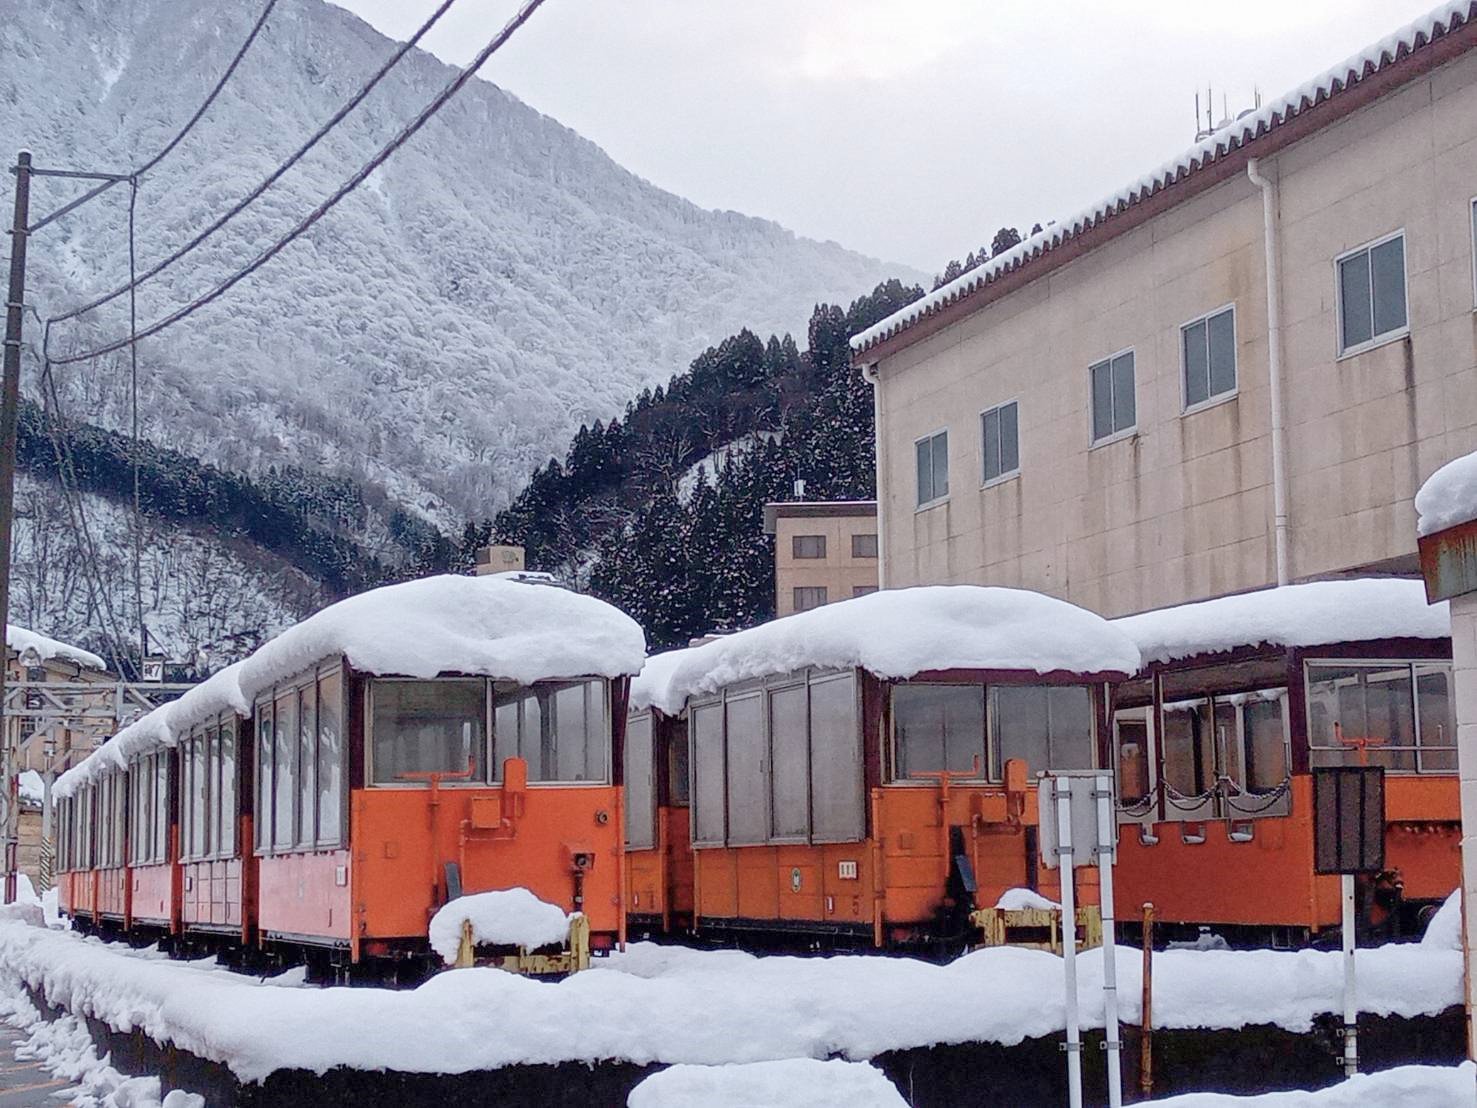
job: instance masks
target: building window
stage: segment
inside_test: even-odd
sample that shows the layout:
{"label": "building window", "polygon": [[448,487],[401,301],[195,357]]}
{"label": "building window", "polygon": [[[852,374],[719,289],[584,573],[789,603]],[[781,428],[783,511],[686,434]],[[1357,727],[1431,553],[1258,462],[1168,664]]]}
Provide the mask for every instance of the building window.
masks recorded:
{"label": "building window", "polygon": [[827,588],[823,586],[803,586],[793,588],[793,606],[796,611],[803,611],[825,605],[828,601],[828,595]]}
{"label": "building window", "polygon": [[853,587],[852,594],[853,598],[871,594],[878,591],[878,586],[872,585],[861,585]]}
{"label": "building window", "polygon": [[983,482],[989,483],[1019,472],[1018,433],[1018,406],[1016,402],[1011,402],[983,412],[981,418],[983,463]]}
{"label": "building window", "polygon": [[865,558],[869,559],[878,557],[878,536],[874,533],[860,533],[851,535],[851,554],[853,558]]}
{"label": "building window", "polygon": [[1134,351],[1129,350],[1106,359],[1089,367],[1092,405],[1092,437],[1095,442],[1132,430],[1136,424],[1135,381]]}
{"label": "building window", "polygon": [[1190,409],[1214,399],[1231,395],[1237,387],[1234,309],[1229,307],[1182,326],[1182,364],[1184,391],[1184,408]]}
{"label": "building window", "polygon": [[917,464],[917,505],[921,507],[940,501],[948,496],[948,439],[946,430],[918,440],[915,444]]}
{"label": "building window", "polygon": [[792,556],[796,559],[825,559],[827,551],[826,535],[793,535],[792,540]]}
{"label": "building window", "polygon": [[1384,338],[1404,331],[1408,324],[1403,233],[1397,233],[1385,239],[1347,254],[1337,260],[1338,292],[1341,354],[1350,353]]}

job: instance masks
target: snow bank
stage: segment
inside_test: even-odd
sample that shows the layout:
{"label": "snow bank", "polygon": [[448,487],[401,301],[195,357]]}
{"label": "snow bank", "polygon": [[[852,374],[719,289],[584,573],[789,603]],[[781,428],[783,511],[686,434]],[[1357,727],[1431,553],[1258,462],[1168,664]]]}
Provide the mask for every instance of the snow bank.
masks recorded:
{"label": "snow bank", "polygon": [[1412,1108],[1471,1108],[1474,1102],[1474,1086],[1477,1082],[1477,1064],[1466,1062],[1458,1066],[1409,1065],[1371,1074],[1360,1074],[1338,1084],[1315,1092],[1295,1091],[1243,1096],[1214,1093],[1194,1093],[1154,1101],[1155,1108],[1372,1108],[1376,1106],[1408,1106]]}
{"label": "snow bank", "polygon": [[1285,94],[1265,100],[1259,108],[1218,129],[1132,183],[1065,217],[1049,222],[1046,228],[851,337],[852,352],[862,353],[998,278],[1061,246],[1218,159],[1250,144],[1254,153],[1256,140],[1309,108],[1360,83],[1367,75],[1394,63],[1408,51],[1424,45],[1477,16],[1477,2],[1447,2]]}
{"label": "snow bank", "polygon": [[449,902],[437,911],[429,924],[428,935],[431,946],[448,965],[455,961],[460,944],[463,920],[469,920],[472,925],[474,943],[480,945],[511,945],[533,949],[563,942],[568,938],[571,917],[558,907],[542,900],[525,888],[515,888],[468,894]]}
{"label": "snow bank", "polygon": [[425,678],[448,672],[490,676],[518,682],[589,676],[614,677],[638,673],[645,657],[645,635],[632,618],[598,599],[558,588],[489,577],[441,575],[370,590],[333,604],[265,643],[249,657],[225,669],[180,698],[145,715],[59,779],[55,792],[60,798],[109,769],[124,767],[132,756],[176,741],[176,737],[202,717],[228,710],[246,714],[258,693],[320,661],[342,655],[359,672]]}
{"label": "snow bank", "polygon": [[107,665],[102,658],[93,653],[13,624],[6,624],[6,646],[18,655],[32,648],[44,662],[60,658],[90,669],[105,670]]}
{"label": "snow bank", "polygon": [[1051,900],[1028,888],[1013,888],[1005,891],[993,907],[1008,911],[1017,911],[1030,909],[1051,910],[1060,910],[1060,904]]}
{"label": "snow bank", "polygon": [[[1009,1045],[1062,1030],[1065,1018],[1061,959],[1046,952],[1008,948],[982,949],[947,965],[872,956],[794,958],[638,944],[560,982],[535,981],[487,967],[444,972],[415,990],[289,988],[216,969],[12,922],[0,924],[0,979],[22,979],[57,1005],[228,1065],[243,1080],[258,1080],[280,1067],[322,1072],[336,1066],[411,1072],[456,1073],[518,1064],[613,1060],[707,1065],[840,1056],[857,1062],[893,1050],[978,1040]],[[1217,1029],[1265,1023],[1305,1032],[1318,1014],[1341,1011],[1342,968],[1340,952],[1171,951],[1155,954],[1155,1026]],[[1410,944],[1357,951],[1361,1010],[1405,1017],[1434,1014],[1461,1002],[1462,965],[1460,952]],[[1086,1026],[1102,1024],[1101,953],[1079,956],[1081,1011]],[[1125,1020],[1138,1021],[1140,951],[1124,947],[1118,957],[1121,1012]]]}
{"label": "snow bank", "polygon": [[718,1066],[676,1065],[646,1078],[628,1095],[627,1108],[774,1108],[906,1108],[906,1102],[892,1083],[871,1065],[840,1060],[788,1059],[774,1061]]}
{"label": "snow bank", "polygon": [[669,704],[743,680],[812,667],[865,669],[882,678],[909,678],[923,671],[947,669],[1006,669],[1030,672],[1131,673],[1140,668],[1139,650],[1125,633],[1097,615],[1062,600],[1025,590],[964,585],[946,585],[884,590],[780,618],[682,652],[663,694]]}
{"label": "snow bank", "polygon": [[1439,468],[1421,487],[1415,496],[1414,504],[1418,517],[1418,535],[1425,536],[1477,518],[1477,451],[1456,459]]}
{"label": "snow bank", "polygon": [[1445,950],[1461,951],[1461,891],[1459,887],[1451,893],[1428,923],[1425,931],[1420,941],[1422,946]]}
{"label": "snow bank", "polygon": [[1451,636],[1448,604],[1428,605],[1421,580],[1375,578],[1311,582],[1272,588],[1122,617],[1111,622],[1137,643],[1145,663],[1164,662],[1246,646],[1302,647],[1396,637],[1439,639]]}

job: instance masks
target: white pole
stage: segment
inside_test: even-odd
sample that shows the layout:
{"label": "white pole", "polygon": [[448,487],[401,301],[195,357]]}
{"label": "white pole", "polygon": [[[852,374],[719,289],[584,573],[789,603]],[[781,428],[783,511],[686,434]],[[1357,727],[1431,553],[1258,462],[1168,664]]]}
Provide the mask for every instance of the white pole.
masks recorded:
{"label": "white pole", "polygon": [[1354,1076],[1358,1071],[1357,1038],[1357,1011],[1355,965],[1355,877],[1351,874],[1343,874],[1341,878],[1342,890],[1342,937],[1344,980],[1343,1004],[1344,1008],[1344,1068],[1346,1076]]}
{"label": "white pole", "polygon": [[1076,922],[1070,784],[1068,778],[1052,778],[1056,803],[1062,899],[1062,924],[1065,990],[1066,1048],[1068,1058],[1069,1108],[1082,1108],[1082,1083],[1081,1054],[1075,960],[1076,954]]}
{"label": "white pole", "polygon": [[1110,1108],[1122,1108],[1122,1090],[1121,1049],[1117,994],[1115,946],[1116,940],[1113,881],[1114,816],[1111,781],[1108,777],[1094,778],[1097,818],[1097,859],[1099,871],[1103,938],[1103,959],[1105,1019],[1105,1044],[1107,1055],[1108,1096]]}

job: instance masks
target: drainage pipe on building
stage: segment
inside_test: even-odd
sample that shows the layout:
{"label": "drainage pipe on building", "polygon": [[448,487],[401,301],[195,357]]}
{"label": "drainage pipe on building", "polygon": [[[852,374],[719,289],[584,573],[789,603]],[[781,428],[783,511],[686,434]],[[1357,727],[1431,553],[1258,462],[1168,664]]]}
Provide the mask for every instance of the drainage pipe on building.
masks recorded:
{"label": "drainage pipe on building", "polygon": [[1277,585],[1289,583],[1288,518],[1282,375],[1281,289],[1277,232],[1277,185],[1259,173],[1259,158],[1249,158],[1247,165],[1248,178],[1261,192],[1263,211],[1263,230],[1266,284],[1266,309],[1267,317],[1274,523],[1275,562]]}
{"label": "drainage pipe on building", "polygon": [[883,476],[884,471],[882,454],[883,432],[883,417],[880,393],[880,378],[877,365],[873,363],[861,366],[862,377],[872,388],[874,404],[874,440],[876,523],[878,537],[877,550],[877,582],[879,590],[887,587],[886,570],[887,533],[884,520],[885,502]]}

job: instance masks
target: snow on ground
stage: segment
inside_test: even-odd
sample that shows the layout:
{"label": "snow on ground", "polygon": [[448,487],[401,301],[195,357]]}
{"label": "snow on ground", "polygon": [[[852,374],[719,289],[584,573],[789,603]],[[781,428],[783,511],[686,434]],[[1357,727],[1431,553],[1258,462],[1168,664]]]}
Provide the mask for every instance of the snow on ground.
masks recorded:
{"label": "snow on ground", "polygon": [[1418,516],[1418,535],[1425,536],[1477,518],[1477,451],[1458,458],[1439,468],[1421,487],[1415,496],[1414,503]]}
{"label": "snow on ground", "polygon": [[1004,669],[1030,672],[1133,673],[1141,667],[1139,652],[1130,637],[1100,616],[1064,601],[1026,590],[964,585],[944,585],[885,590],[790,615],[683,652],[656,706],[674,712],[685,698],[747,679],[792,672],[805,667],[861,668],[883,678],[909,678],[923,671],[947,669]]}
{"label": "snow on ground", "polygon": [[1360,1074],[1336,1085],[1315,1092],[1293,1091],[1244,1096],[1214,1093],[1194,1093],[1154,1101],[1155,1108],[1375,1108],[1379,1106],[1405,1106],[1409,1108],[1471,1108],[1477,1098],[1477,1064],[1467,1062],[1453,1067],[1418,1065],[1398,1067],[1375,1074]]}
{"label": "snow on ground", "polygon": [[99,1058],[94,1044],[82,1020],[70,1014],[48,1021],[14,982],[0,983],[0,1019],[27,1038],[16,1050],[17,1059],[39,1061],[51,1074],[76,1084],[62,1094],[74,1108],[204,1108],[204,1097],[178,1090],[163,1095],[159,1077],[128,1077],[111,1066],[110,1055]]}
{"label": "snow on ground", "polygon": [[252,654],[132,724],[56,781],[53,793],[60,799],[107,770],[123,768],[131,756],[175,741],[174,736],[202,718],[229,709],[245,715],[258,692],[325,659],[343,656],[360,672],[426,678],[449,672],[491,676],[526,684],[547,679],[638,674],[645,659],[645,635],[634,619],[599,599],[558,588],[487,577],[440,575],[369,590],[333,604],[267,642]]}
{"label": "snow on ground", "polygon": [[906,1102],[885,1075],[870,1065],[839,1060],[787,1059],[774,1061],[722,1066],[679,1065],[657,1072],[640,1083],[628,1096],[627,1108],[757,1108],[906,1108]]}
{"label": "snow on ground", "polygon": [[[447,970],[415,990],[289,988],[200,964],[180,963],[17,922],[0,922],[0,980],[24,980],[67,1011],[88,1014],[120,1030],[139,1028],[155,1039],[227,1065],[243,1080],[259,1080],[280,1067],[323,1072],[334,1066],[448,1074],[525,1063],[608,1060],[714,1065],[797,1058],[866,1060],[886,1051],[972,1041],[1012,1044],[1063,1029],[1062,960],[1046,952],[1004,947],[977,951],[946,965],[864,955],[821,958],[772,957],[641,944],[595,963],[597,968],[557,982],[536,981],[488,968]],[[1339,952],[1169,951],[1155,955],[1155,1022],[1157,1027],[1223,1029],[1261,1023],[1306,1032],[1316,1016],[1341,1008],[1342,971]],[[1357,952],[1361,1010],[1409,1017],[1434,1014],[1461,1002],[1462,963],[1459,951],[1407,943]],[[1078,958],[1083,1025],[1102,1025],[1101,951]],[[1122,1019],[1138,1020],[1140,951],[1121,947],[1118,965]]]}
{"label": "snow on ground", "polygon": [[533,949],[564,942],[568,937],[571,918],[561,908],[540,899],[526,888],[514,888],[469,894],[450,901],[436,912],[429,924],[428,935],[431,946],[447,965],[456,961],[464,919],[471,922],[474,945],[510,945]]}
{"label": "snow on ground", "polygon": [[98,655],[14,624],[6,624],[6,646],[18,655],[29,649],[33,649],[43,662],[59,658],[91,669],[106,670],[106,663]]}
{"label": "snow on ground", "polygon": [[1428,605],[1422,581],[1390,577],[1312,582],[1271,588],[1152,611],[1113,620],[1113,624],[1131,637],[1142,652],[1144,663],[1163,662],[1263,643],[1281,647],[1300,647],[1394,637],[1439,639],[1451,636],[1448,604]]}

